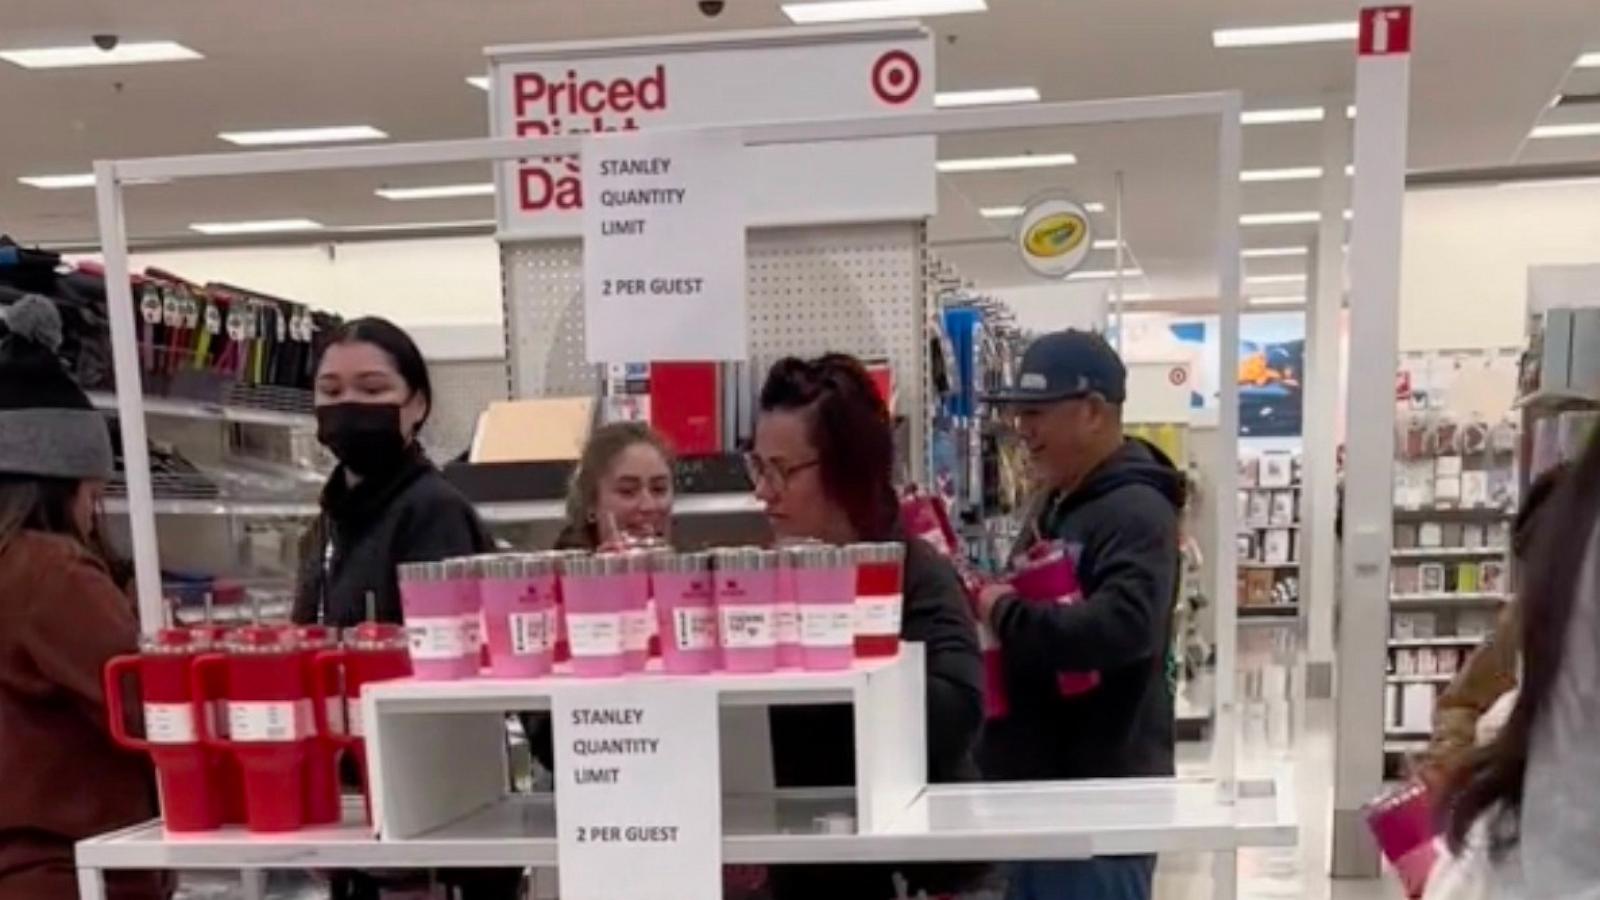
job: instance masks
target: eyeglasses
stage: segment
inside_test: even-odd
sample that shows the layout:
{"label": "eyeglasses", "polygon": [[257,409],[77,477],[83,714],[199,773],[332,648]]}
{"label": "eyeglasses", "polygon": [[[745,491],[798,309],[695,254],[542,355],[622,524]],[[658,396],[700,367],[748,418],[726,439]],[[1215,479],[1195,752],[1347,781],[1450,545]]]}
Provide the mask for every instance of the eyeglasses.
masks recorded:
{"label": "eyeglasses", "polygon": [[814,459],[803,463],[785,464],[778,461],[770,461],[752,452],[745,454],[744,459],[747,472],[754,486],[764,485],[778,491],[786,490],[790,479],[796,474],[820,465],[820,459]]}

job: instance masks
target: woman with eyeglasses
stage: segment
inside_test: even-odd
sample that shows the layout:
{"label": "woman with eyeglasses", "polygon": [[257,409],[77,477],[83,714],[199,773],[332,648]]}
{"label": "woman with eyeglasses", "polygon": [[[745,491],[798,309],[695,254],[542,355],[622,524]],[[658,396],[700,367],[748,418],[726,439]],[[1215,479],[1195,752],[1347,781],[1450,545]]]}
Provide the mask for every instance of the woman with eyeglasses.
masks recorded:
{"label": "woman with eyeglasses", "polygon": [[[982,720],[981,665],[975,627],[960,580],[950,563],[922,541],[904,536],[898,524],[898,502],[893,483],[894,452],[892,423],[887,407],[862,364],[851,356],[832,354],[808,361],[788,357],[774,364],[761,391],[753,450],[746,458],[756,491],[778,539],[813,539],[835,544],[900,540],[906,543],[902,639],[924,643],[926,670],[927,764],[931,782],[976,780],[973,747]],[[771,714],[775,774],[780,787],[833,787],[854,784],[852,712],[848,706],[775,708]],[[893,875],[898,871],[909,881],[911,894],[924,889],[931,895],[962,889],[982,875],[984,867],[939,865],[806,867],[774,870],[773,885],[777,900],[834,896],[896,897]]]}

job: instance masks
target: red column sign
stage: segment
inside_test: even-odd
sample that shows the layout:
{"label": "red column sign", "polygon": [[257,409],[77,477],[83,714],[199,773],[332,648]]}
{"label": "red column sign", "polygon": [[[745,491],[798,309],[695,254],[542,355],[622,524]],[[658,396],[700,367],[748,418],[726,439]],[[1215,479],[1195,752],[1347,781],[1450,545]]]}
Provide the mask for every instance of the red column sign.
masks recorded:
{"label": "red column sign", "polygon": [[1363,56],[1376,56],[1408,54],[1411,48],[1411,8],[1407,6],[1392,6],[1361,9],[1359,41],[1359,54]]}

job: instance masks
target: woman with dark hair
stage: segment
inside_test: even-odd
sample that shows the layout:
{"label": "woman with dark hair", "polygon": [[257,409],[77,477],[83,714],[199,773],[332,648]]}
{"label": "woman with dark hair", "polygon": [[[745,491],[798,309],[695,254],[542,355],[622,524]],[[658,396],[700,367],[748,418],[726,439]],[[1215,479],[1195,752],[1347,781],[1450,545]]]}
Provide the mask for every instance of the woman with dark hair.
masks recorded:
{"label": "woman with dark hair", "polygon": [[1537,523],[1527,554],[1527,577],[1520,592],[1523,668],[1520,691],[1507,723],[1489,745],[1472,755],[1444,798],[1448,841],[1455,854],[1488,852],[1506,886],[1515,889],[1519,871],[1523,898],[1600,899],[1600,543],[1596,527],[1600,517],[1600,440],[1592,440],[1580,459],[1556,487]]}
{"label": "woman with dark hair", "polygon": [[[976,780],[973,747],[982,720],[981,665],[975,627],[963,588],[952,565],[922,541],[906,537],[899,527],[897,497],[893,486],[894,444],[889,410],[861,363],[851,356],[832,354],[811,361],[787,358],[774,364],[760,393],[753,451],[748,456],[750,476],[779,539],[814,539],[836,544],[898,540],[906,543],[902,639],[924,643],[926,672],[927,768],[932,782]],[[853,783],[853,722],[848,707],[835,707],[781,707],[771,712],[775,773],[780,787],[846,786]],[[773,884],[779,898],[895,896],[891,868],[842,866],[780,869]],[[970,866],[897,867],[911,882],[911,892],[944,893],[970,883],[983,869]]]}
{"label": "woman with dark hair", "polygon": [[[302,558],[292,619],[298,623],[323,623],[344,629],[367,618],[369,597],[377,621],[402,622],[396,567],[401,563],[433,561],[488,551],[493,545],[471,504],[445,480],[420,447],[417,438],[433,407],[432,389],[427,366],[417,345],[401,328],[382,318],[366,317],[346,322],[330,335],[317,362],[314,392],[318,439],[340,461],[321,493],[321,513],[302,544]],[[521,870],[456,870],[445,877],[461,889],[464,900],[509,900],[520,895]],[[363,873],[335,872],[333,888],[336,900],[379,897],[379,884]]]}
{"label": "woman with dark hair", "polygon": [[566,523],[556,543],[557,549],[592,549],[623,545],[631,540],[670,539],[671,511],[674,495],[673,457],[664,440],[645,423],[617,422],[601,426],[592,433],[576,466],[566,501]]}
{"label": "woman with dark hair", "polygon": [[[101,675],[111,657],[137,651],[139,628],[131,603],[113,581],[95,521],[96,503],[114,469],[107,423],[57,361],[62,323],[51,301],[30,295],[6,310],[7,336],[0,340],[0,787],[0,900],[67,900],[78,897],[74,860],[74,842],[155,816],[153,776],[145,757],[122,750],[110,738]],[[150,873],[108,873],[109,896],[115,900],[142,900],[166,896],[164,878]]]}

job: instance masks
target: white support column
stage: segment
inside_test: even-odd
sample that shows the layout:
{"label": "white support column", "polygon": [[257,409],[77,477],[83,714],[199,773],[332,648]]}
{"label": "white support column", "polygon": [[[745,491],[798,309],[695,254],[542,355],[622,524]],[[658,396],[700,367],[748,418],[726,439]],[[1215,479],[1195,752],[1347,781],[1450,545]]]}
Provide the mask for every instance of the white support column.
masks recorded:
{"label": "white support column", "polygon": [[1307,374],[1303,416],[1303,487],[1301,517],[1301,596],[1307,629],[1306,682],[1308,699],[1326,699],[1332,696],[1334,650],[1337,484],[1337,428],[1339,389],[1342,378],[1339,355],[1340,318],[1344,300],[1344,246],[1346,225],[1342,215],[1349,201],[1345,170],[1350,154],[1350,127],[1346,112],[1349,97],[1330,97],[1324,104],[1320,225],[1308,259]]}
{"label": "white support column", "polygon": [[138,340],[126,247],[126,228],[120,177],[115,163],[99,162],[95,163],[98,222],[100,230],[118,412],[139,614],[142,629],[149,634],[163,626],[163,608],[154,502],[147,441],[143,390],[138,355]]}
{"label": "white support column", "polygon": [[1351,268],[1351,342],[1361,361],[1350,376],[1344,522],[1343,601],[1340,619],[1337,721],[1336,725],[1332,875],[1344,877],[1369,877],[1378,874],[1377,850],[1361,814],[1361,806],[1379,794],[1382,779],[1383,703],[1392,520],[1392,486],[1399,289],[1408,121],[1411,7],[1379,6],[1367,0],[1362,7],[1357,75]]}
{"label": "white support column", "polygon": [[1241,295],[1240,225],[1241,101],[1239,93],[1231,93],[1221,114],[1218,144],[1218,226],[1217,253],[1220,345],[1219,378],[1217,458],[1211,463],[1213,488],[1217,501],[1212,504],[1216,542],[1211,593],[1215,612],[1216,672],[1214,681],[1213,772],[1221,780],[1231,800],[1237,773],[1236,749],[1239,725],[1237,716],[1235,663],[1237,651],[1237,507],[1232,500],[1237,492],[1239,412],[1237,379],[1229,375],[1238,371]]}

